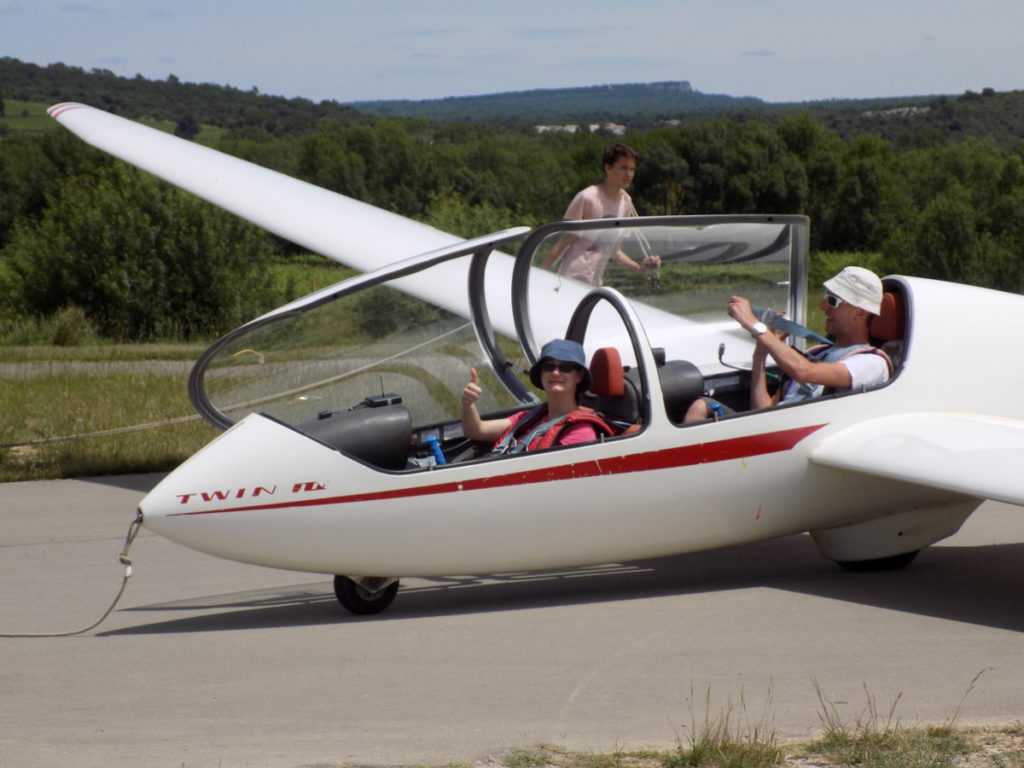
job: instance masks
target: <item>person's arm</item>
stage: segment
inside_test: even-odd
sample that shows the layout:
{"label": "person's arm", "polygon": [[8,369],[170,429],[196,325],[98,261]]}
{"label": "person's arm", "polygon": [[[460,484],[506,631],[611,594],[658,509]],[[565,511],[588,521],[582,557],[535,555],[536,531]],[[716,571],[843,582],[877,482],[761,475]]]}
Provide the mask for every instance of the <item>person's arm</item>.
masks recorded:
{"label": "person's arm", "polygon": [[617,263],[638,272],[642,272],[649,267],[657,267],[661,265],[661,261],[660,256],[653,254],[646,257],[642,262],[638,262],[621,250],[617,250],[613,254],[611,258]]}
{"label": "person's arm", "polygon": [[627,268],[639,273],[644,271],[644,266],[633,259],[623,251],[617,248],[612,254],[611,259],[617,263]]}
{"label": "person's arm", "polygon": [[[626,254],[621,249],[611,257],[619,264],[635,270],[642,273],[648,268],[657,268],[661,266],[661,260],[659,255],[655,254],[647,254],[641,262],[637,262]],[[638,217],[639,215],[635,207],[629,194],[624,192],[624,210],[619,214],[625,217]],[[641,237],[641,246],[643,246],[643,241]],[[643,249],[646,254],[646,248]]]}
{"label": "person's arm", "polygon": [[482,389],[479,385],[477,372],[475,368],[470,368],[470,381],[464,389],[461,397],[462,407],[462,422],[464,435],[473,440],[494,442],[506,431],[511,424],[509,419],[499,419],[483,420],[480,416],[476,404],[482,394]]}
{"label": "person's arm", "polygon": [[[758,343],[764,347],[785,374],[797,382],[816,384],[834,388],[848,388],[852,385],[849,369],[841,363],[817,362],[809,360],[802,354],[773,333],[766,332],[758,336]],[[746,331],[751,332],[758,321],[751,308],[749,301],[742,297],[732,296],[729,306],[729,313]]]}
{"label": "person's arm", "polygon": [[563,235],[559,241],[551,248],[541,261],[540,266],[545,269],[550,269],[558,260],[567,249],[575,238],[571,235]]}
{"label": "person's arm", "polygon": [[[551,269],[563,254],[577,238],[573,235],[564,234],[560,239],[549,251],[541,261],[540,266],[545,269]],[[564,215],[563,220],[572,221],[588,218],[586,207],[586,190],[582,190],[574,196]]]}
{"label": "person's arm", "polygon": [[[779,395],[778,391],[773,395],[769,393],[767,385],[767,374],[766,370],[767,364],[768,349],[759,338],[754,351],[752,362],[750,394],[750,408],[755,409],[765,408],[777,404]],[[774,335],[769,332],[762,336]]]}

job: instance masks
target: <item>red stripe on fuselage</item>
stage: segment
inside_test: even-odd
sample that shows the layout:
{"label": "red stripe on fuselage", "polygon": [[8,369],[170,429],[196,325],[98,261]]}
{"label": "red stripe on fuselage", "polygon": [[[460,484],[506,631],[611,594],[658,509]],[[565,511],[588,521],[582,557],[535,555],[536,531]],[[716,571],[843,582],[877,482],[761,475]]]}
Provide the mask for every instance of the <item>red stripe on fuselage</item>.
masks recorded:
{"label": "red stripe on fuselage", "polygon": [[506,474],[385,491],[361,493],[332,497],[256,505],[177,512],[167,516],[184,516],[332,505],[482,490],[511,486],[672,468],[737,459],[789,450],[806,437],[825,426],[821,424],[776,432],[635,454],[626,455]]}

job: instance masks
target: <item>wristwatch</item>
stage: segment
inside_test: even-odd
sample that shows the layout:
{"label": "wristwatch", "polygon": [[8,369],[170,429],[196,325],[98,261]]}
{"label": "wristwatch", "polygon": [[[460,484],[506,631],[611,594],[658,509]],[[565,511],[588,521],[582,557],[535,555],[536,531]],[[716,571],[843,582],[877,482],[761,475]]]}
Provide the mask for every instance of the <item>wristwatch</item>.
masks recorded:
{"label": "wristwatch", "polygon": [[757,338],[768,331],[768,327],[762,322],[757,322],[750,328],[750,333],[753,338]]}

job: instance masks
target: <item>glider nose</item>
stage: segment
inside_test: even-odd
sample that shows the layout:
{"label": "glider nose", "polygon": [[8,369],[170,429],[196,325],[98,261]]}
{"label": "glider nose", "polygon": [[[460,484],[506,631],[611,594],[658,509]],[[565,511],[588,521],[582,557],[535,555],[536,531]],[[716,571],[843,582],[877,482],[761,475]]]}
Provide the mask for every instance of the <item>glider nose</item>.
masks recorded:
{"label": "glider nose", "polygon": [[189,545],[216,529],[224,535],[227,528],[234,527],[244,514],[249,520],[254,512],[284,508],[298,500],[314,499],[323,495],[339,457],[337,452],[289,427],[258,414],[250,414],[170,473],[141,501],[140,508],[147,528],[175,540],[190,539]]}

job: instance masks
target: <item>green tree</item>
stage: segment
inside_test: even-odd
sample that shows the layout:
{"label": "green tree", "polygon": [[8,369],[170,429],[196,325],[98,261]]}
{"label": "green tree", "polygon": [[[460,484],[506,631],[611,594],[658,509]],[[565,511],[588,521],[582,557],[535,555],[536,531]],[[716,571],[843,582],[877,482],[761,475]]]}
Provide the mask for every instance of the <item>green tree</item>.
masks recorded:
{"label": "green tree", "polygon": [[774,130],[761,124],[717,120],[681,127],[671,141],[677,155],[686,162],[692,180],[684,206],[686,213],[802,213],[808,194],[808,182],[802,165]]}
{"label": "green tree", "polygon": [[475,205],[471,205],[449,190],[438,194],[434,197],[423,218],[425,222],[438,229],[461,237],[468,238],[486,235],[507,228],[523,225],[533,226],[544,222],[527,222],[513,218],[512,212],[507,209],[499,208],[485,202]]}
{"label": "green tree", "polygon": [[823,248],[840,248],[854,250],[873,250],[879,247],[885,236],[884,210],[888,199],[886,190],[892,150],[891,144],[877,137],[866,135],[855,138],[845,145],[838,177],[833,192],[830,219],[821,223],[828,226],[820,243]]}
{"label": "green tree", "polygon": [[682,213],[688,196],[687,187],[691,182],[688,163],[674,151],[672,147],[665,139],[656,136],[639,142],[637,148],[642,157],[634,181],[632,194],[644,215],[673,215]]}
{"label": "green tree", "polygon": [[909,226],[896,231],[886,245],[886,253],[895,271],[957,282],[971,282],[971,265],[978,251],[977,221],[968,191],[959,185],[942,192],[929,202],[916,221]]}
{"label": "green tree", "polygon": [[334,121],[325,121],[314,135],[303,140],[298,169],[301,177],[314,184],[365,202],[368,197],[366,178],[366,159],[348,146],[347,133],[344,125]]}
{"label": "green tree", "polygon": [[187,140],[193,140],[198,134],[200,130],[200,125],[193,115],[187,113],[178,120],[173,131],[174,135]]}
{"label": "green tree", "polygon": [[368,203],[408,216],[415,216],[421,213],[428,202],[429,194],[437,189],[430,165],[431,154],[424,138],[399,120],[382,119],[373,124],[324,120],[315,135],[305,138],[298,168],[302,178],[318,185]]}
{"label": "green tree", "polygon": [[105,336],[134,341],[173,336],[192,338],[225,331],[267,309],[275,301],[266,267],[274,252],[269,238],[262,231],[187,194],[119,163],[96,174],[71,177],[53,197],[38,221],[20,221],[2,255],[14,275],[10,299],[35,316],[49,316],[65,307],[78,306]]}
{"label": "green tree", "polygon": [[900,220],[893,222],[884,250],[893,270],[1015,291],[1024,289],[1024,271],[1019,254],[1024,250],[1024,164],[1018,154],[1008,154],[989,142],[966,141],[958,145],[906,152],[896,158],[892,177],[904,201]]}
{"label": "green tree", "polygon": [[66,175],[94,171],[111,163],[109,156],[100,153],[66,131],[55,131],[40,135],[15,134],[0,140],[0,249],[7,243],[15,221],[25,217],[34,218],[39,216],[46,205],[47,195],[56,191]]}

